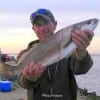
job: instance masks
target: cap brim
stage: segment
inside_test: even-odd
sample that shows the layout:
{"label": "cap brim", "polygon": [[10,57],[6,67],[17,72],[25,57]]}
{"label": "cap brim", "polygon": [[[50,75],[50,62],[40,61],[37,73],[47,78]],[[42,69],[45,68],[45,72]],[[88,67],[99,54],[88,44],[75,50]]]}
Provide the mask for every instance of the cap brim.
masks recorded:
{"label": "cap brim", "polygon": [[36,14],[32,20],[32,23],[34,23],[35,19],[39,16],[40,16],[47,20],[48,22],[50,19],[50,18],[44,15],[40,14]]}

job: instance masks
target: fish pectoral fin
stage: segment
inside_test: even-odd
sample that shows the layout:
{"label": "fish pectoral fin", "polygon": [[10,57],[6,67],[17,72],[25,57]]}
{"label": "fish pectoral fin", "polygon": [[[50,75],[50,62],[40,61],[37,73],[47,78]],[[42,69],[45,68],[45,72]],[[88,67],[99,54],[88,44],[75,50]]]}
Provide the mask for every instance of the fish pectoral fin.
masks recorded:
{"label": "fish pectoral fin", "polygon": [[64,48],[66,48],[71,42],[71,40],[67,42],[63,47]]}

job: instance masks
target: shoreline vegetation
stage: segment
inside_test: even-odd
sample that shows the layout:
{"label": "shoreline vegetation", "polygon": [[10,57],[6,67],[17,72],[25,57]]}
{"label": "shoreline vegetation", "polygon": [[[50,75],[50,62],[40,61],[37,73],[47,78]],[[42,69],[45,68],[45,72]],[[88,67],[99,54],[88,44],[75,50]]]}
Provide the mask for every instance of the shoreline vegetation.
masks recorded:
{"label": "shoreline vegetation", "polygon": [[98,96],[97,97],[96,92],[87,92],[89,91],[85,88],[83,89],[79,88],[77,92],[77,100],[100,100],[100,95]]}

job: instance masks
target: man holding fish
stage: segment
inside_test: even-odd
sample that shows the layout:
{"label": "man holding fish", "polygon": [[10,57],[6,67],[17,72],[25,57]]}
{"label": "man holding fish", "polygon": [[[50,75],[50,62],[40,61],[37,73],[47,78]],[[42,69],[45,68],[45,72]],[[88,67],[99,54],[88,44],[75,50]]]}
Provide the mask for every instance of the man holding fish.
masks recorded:
{"label": "man holding fish", "polygon": [[[28,89],[27,90],[28,100],[76,100],[77,98],[77,85],[74,76],[75,74],[78,75],[87,73],[92,66],[93,62],[87,50],[85,49],[89,46],[92,39],[94,35],[93,31],[87,29],[81,30],[76,28],[72,31],[72,35],[71,40],[75,43],[77,47],[75,52],[70,56],[67,59],[66,57],[63,59],[45,67],[39,62],[31,61],[27,64],[26,64],[21,73],[18,79],[19,84],[24,88]],[[47,39],[53,35],[57,25],[57,22],[54,17],[50,10],[46,9],[38,9],[38,10],[32,13],[30,19],[32,24],[32,28],[36,34],[39,39],[40,40],[32,41],[28,46],[28,48],[22,51],[21,54],[23,54],[29,50],[32,47],[36,48],[40,42],[44,42]],[[19,55],[20,57],[20,54]]]}

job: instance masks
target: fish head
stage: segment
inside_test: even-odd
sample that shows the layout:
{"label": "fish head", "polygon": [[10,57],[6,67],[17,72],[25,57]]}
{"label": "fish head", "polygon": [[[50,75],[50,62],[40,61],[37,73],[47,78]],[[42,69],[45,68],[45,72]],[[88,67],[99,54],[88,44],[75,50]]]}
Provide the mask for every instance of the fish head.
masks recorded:
{"label": "fish head", "polygon": [[97,26],[99,22],[99,19],[93,18],[95,19],[91,19],[84,21],[83,21],[74,25],[76,29],[77,28],[83,30],[88,29],[92,31],[94,31],[94,30]]}

